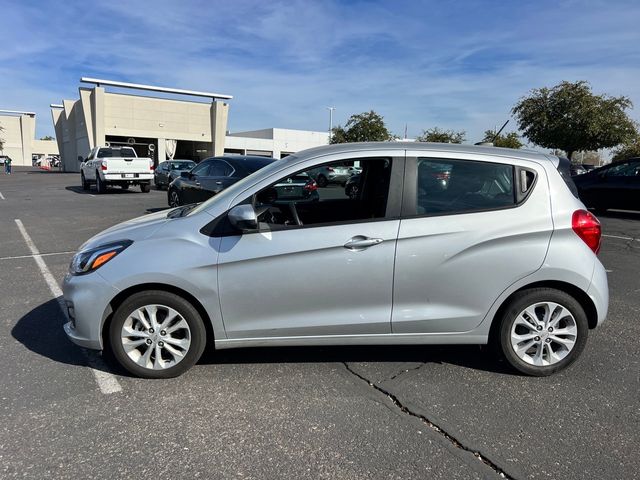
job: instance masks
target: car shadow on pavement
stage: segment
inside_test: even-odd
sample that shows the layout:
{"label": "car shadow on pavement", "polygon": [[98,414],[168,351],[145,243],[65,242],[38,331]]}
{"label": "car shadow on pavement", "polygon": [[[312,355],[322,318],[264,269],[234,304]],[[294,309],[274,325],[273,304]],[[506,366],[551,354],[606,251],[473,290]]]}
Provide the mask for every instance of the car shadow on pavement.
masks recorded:
{"label": "car shadow on pavement", "polygon": [[[81,186],[67,186],[64,190],[70,191],[74,193],[81,194],[87,194],[98,195],[98,193],[93,187],[88,190],[83,190]],[[105,193],[99,195],[124,194],[129,194],[140,193],[139,190],[131,189],[124,190],[121,188],[108,188]]]}
{"label": "car shadow on pavement", "polygon": [[64,332],[63,325],[67,320],[60,310],[57,300],[53,299],[38,306],[22,317],[18,321],[11,331],[12,336],[32,352],[57,362],[72,365],[86,365],[87,361],[80,348],[73,345]]}
{"label": "car shadow on pavement", "polygon": [[[394,346],[330,346],[245,348],[217,350],[207,349],[198,363],[202,365],[227,364],[349,363],[414,363],[449,364],[477,370],[505,374],[514,374],[503,361],[498,361],[487,346],[469,345],[416,345]],[[74,345],[66,336],[63,329],[66,318],[60,310],[57,300],[53,299],[38,306],[19,319],[11,331],[12,336],[32,352],[57,362],[73,365],[86,365],[87,361],[80,348]],[[119,375],[130,376],[116,364],[108,353],[104,358],[110,371]],[[102,366],[91,365],[96,369]]]}
{"label": "car shadow on pavement", "polygon": [[387,345],[383,346],[333,346],[311,347],[276,347],[228,349],[215,351],[208,349],[198,363],[202,365],[210,364],[289,363],[416,363],[449,364],[477,370],[510,375],[518,375],[502,361],[498,360],[489,347],[476,345],[412,345],[396,346]]}

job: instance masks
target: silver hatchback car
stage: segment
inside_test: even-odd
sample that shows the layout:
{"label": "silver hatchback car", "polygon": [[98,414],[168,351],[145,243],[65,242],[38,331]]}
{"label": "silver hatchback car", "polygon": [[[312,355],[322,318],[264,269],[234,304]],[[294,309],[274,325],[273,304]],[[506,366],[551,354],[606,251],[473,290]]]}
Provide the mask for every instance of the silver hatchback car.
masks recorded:
{"label": "silver hatchback car", "polygon": [[[580,202],[570,178],[568,162],[542,153],[477,146],[409,143],[363,143],[314,148],[279,160],[247,177],[207,201],[141,217],[110,228],[86,242],[75,255],[63,285],[70,321],[63,327],[72,341],[86,348],[110,350],[119,363],[135,376],[164,379],[181,374],[195,364],[208,344],[217,349],[254,346],[414,344],[494,344],[512,367],[528,375],[548,375],[573,363],[584,349],[589,331],[603,322],[609,305],[606,273],[596,255],[600,247],[600,222]],[[293,184],[298,176],[325,166],[336,168],[357,163],[362,167],[359,194],[348,197],[342,189],[317,189],[316,182],[308,182],[309,195],[281,198],[277,185]],[[156,251],[176,252],[157,263]],[[449,172],[444,186],[435,172]]]}

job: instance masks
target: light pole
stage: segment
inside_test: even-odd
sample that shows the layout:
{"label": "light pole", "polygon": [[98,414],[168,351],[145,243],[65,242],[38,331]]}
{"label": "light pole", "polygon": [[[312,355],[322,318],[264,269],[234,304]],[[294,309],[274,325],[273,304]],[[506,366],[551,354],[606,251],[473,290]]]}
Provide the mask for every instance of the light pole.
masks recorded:
{"label": "light pole", "polygon": [[332,133],[333,115],[333,111],[337,108],[333,107],[326,107],[329,111],[329,143],[331,143],[332,137]]}

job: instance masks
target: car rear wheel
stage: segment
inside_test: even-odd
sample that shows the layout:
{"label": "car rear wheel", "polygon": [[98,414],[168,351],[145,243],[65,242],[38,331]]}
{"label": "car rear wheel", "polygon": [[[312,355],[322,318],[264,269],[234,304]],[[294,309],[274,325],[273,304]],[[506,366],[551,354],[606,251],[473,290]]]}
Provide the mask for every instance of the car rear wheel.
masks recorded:
{"label": "car rear wheel", "polygon": [[101,179],[98,172],[96,170],[96,188],[98,193],[101,194],[106,193],[107,187],[106,183]]}
{"label": "car rear wheel", "polygon": [[81,181],[82,189],[86,191],[90,188],[89,184],[86,179],[83,172],[81,172]]}
{"label": "car rear wheel", "polygon": [[549,288],[537,288],[519,292],[511,301],[500,320],[499,341],[500,351],[509,364],[518,371],[533,376],[547,376],[566,368],[578,358],[585,346],[588,334],[588,322],[584,310],[578,301],[566,292]]}
{"label": "car rear wheel", "polygon": [[142,183],[144,184],[140,184],[140,186],[141,192],[145,193],[149,193],[150,191],[150,184],[148,183]]}
{"label": "car rear wheel", "polygon": [[322,174],[317,176],[316,182],[319,187],[325,187],[327,186],[328,182],[327,178],[323,175]]}
{"label": "car rear wheel", "polygon": [[168,202],[170,207],[178,207],[182,205],[182,201],[180,195],[177,190],[174,189],[169,191],[169,195],[168,196],[169,200]]}
{"label": "car rear wheel", "polygon": [[193,305],[183,298],[175,294],[163,291],[146,291],[132,295],[117,309],[109,328],[109,344],[114,357],[122,367],[132,374],[144,378],[171,378],[181,375],[196,363],[204,350],[206,343],[206,331],[201,317]]}

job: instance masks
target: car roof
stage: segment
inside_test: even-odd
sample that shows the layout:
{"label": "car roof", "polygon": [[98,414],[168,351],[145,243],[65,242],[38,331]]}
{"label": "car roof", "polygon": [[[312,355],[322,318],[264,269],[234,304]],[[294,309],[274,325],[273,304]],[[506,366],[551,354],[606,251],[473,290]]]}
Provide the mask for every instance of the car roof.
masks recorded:
{"label": "car roof", "polygon": [[[340,153],[359,152],[371,150],[382,151],[389,150],[407,150],[431,152],[445,152],[494,156],[498,156],[545,162],[551,161],[556,167],[559,161],[557,157],[529,149],[513,149],[481,145],[472,145],[417,142],[356,142],[330,145],[311,148],[294,154],[290,160],[293,164],[311,157]],[[284,162],[290,159],[285,157]]]}

